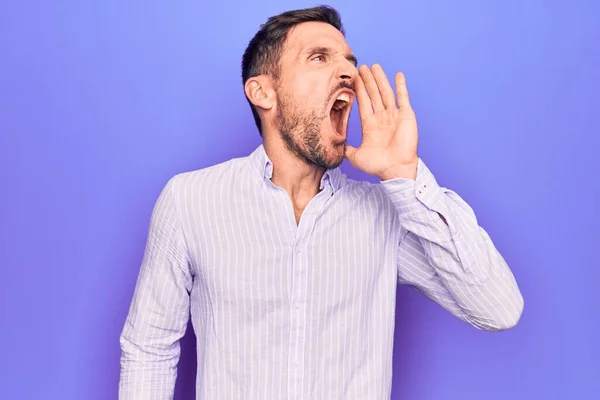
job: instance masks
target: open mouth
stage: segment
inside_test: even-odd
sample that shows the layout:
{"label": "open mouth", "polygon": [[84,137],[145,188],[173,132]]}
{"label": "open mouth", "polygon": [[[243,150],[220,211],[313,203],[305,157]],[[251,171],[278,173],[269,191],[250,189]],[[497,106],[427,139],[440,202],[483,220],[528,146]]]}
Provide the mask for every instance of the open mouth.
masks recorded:
{"label": "open mouth", "polygon": [[347,122],[354,94],[351,90],[345,90],[338,93],[331,107],[330,114],[330,118],[332,126],[337,135],[344,137],[346,136]]}

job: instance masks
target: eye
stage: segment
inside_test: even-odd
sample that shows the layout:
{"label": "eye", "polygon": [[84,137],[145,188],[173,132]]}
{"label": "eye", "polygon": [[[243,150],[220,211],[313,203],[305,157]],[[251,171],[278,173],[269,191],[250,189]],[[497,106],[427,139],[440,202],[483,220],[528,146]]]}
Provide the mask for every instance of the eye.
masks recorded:
{"label": "eye", "polygon": [[325,61],[326,57],[324,54],[319,54],[315,55],[312,59],[314,61]]}

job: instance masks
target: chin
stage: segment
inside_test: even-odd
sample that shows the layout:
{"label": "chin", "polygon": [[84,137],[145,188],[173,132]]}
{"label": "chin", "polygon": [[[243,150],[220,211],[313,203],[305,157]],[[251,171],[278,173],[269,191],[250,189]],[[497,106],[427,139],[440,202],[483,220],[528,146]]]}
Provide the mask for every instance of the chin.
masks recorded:
{"label": "chin", "polygon": [[332,169],[337,167],[343,162],[345,154],[345,142],[340,143],[338,142],[333,142],[329,151],[328,150],[327,165],[327,169]]}

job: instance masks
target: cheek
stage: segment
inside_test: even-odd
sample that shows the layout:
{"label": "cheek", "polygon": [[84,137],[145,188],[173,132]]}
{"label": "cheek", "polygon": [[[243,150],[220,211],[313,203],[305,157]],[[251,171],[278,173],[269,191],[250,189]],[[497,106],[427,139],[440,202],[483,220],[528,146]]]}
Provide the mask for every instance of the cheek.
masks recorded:
{"label": "cheek", "polygon": [[327,96],[327,85],[324,80],[310,74],[302,74],[294,77],[293,82],[291,82],[290,90],[290,94],[296,98],[302,100],[306,104],[310,104],[320,106],[322,106]]}

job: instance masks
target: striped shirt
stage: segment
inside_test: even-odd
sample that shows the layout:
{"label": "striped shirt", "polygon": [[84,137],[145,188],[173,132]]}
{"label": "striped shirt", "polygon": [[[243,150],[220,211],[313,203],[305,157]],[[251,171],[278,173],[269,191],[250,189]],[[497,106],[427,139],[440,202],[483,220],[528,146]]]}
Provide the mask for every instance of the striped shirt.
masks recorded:
{"label": "striped shirt", "polygon": [[375,183],[351,180],[337,168],[326,171],[320,183],[320,191],[307,205],[297,225],[288,193],[271,182],[273,167],[262,145],[248,156],[172,177],[161,192],[152,214],[146,248],[128,316],[120,338],[122,353],[119,399],[172,399],[180,353],[179,340],[184,334],[190,315],[197,341],[196,399],[216,400],[241,399],[390,399],[397,282],[410,285],[464,321],[482,330],[495,331],[513,327],[520,317],[524,302],[510,270],[468,205],[453,191],[440,187],[423,161],[419,159],[417,180],[396,179]]}

